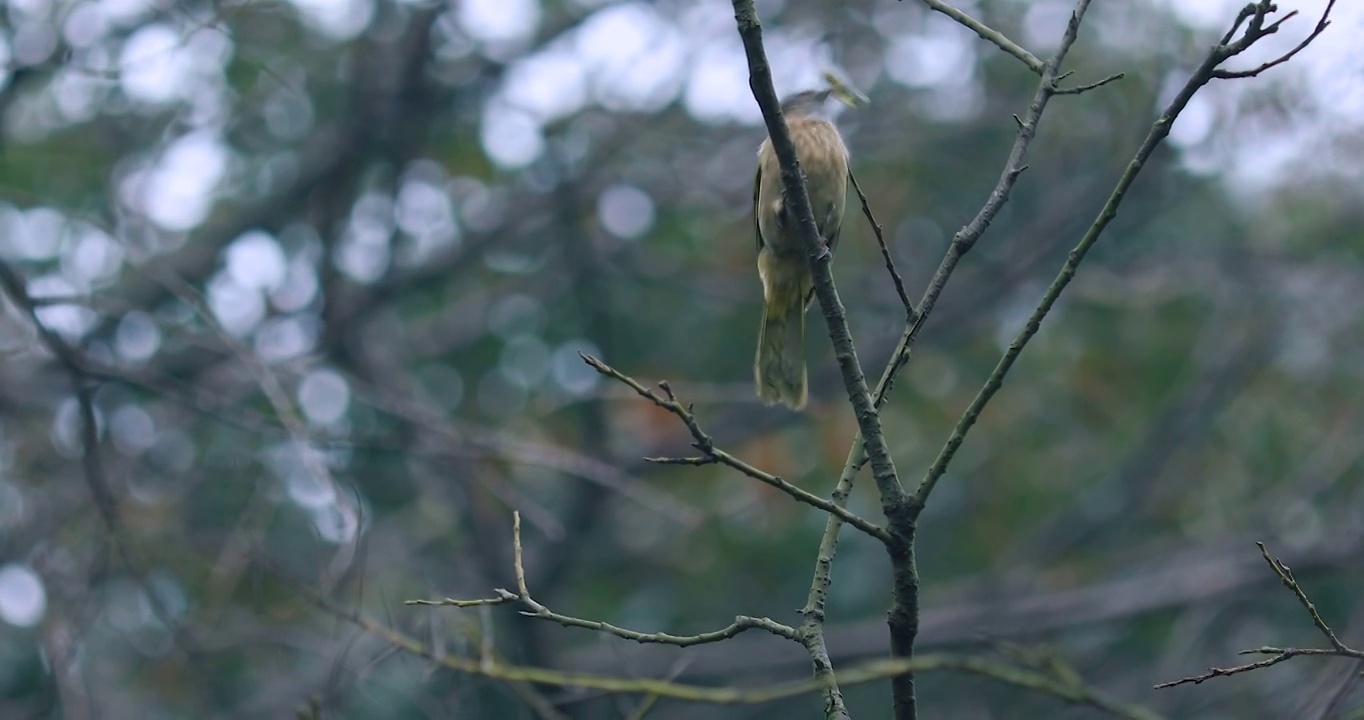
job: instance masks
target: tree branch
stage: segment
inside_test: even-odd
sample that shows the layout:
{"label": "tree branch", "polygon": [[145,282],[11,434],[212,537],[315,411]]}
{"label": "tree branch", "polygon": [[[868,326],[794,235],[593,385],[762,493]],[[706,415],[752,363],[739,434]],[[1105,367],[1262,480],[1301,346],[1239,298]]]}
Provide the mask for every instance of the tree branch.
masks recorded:
{"label": "tree branch", "polygon": [[[922,507],[986,405],[1000,388],[1005,377],[1075,274],[1079,265],[1117,213],[1127,191],[1145,166],[1151,155],[1168,134],[1173,123],[1196,92],[1213,79],[1219,64],[1249,48],[1255,41],[1272,32],[1263,25],[1265,17],[1276,8],[1266,0],[1255,5],[1244,35],[1234,43],[1215,46],[1153,125],[1094,221],[1074,249],[1038,305],[960,419],[937,457],[914,492],[914,504]],[[1239,15],[1233,30],[1244,20]]]}
{"label": "tree branch", "polygon": [[1040,75],[1044,73],[1045,63],[998,31],[994,30],[955,7],[941,0],[919,0],[927,7],[948,17],[975,33],[981,38],[995,45],[1006,53],[1020,60],[1034,73]]}
{"label": "tree branch", "polygon": [[494,590],[497,598],[466,600],[445,599],[437,601],[423,600],[409,600],[404,604],[426,606],[448,606],[460,608],[516,603],[528,609],[520,614],[528,617],[550,621],[566,627],[574,627],[597,631],[643,644],[665,644],[683,647],[717,642],[728,639],[750,629],[763,629],[775,635],[792,640],[799,640],[795,629],[767,618],[758,618],[740,615],[728,626],[719,630],[687,636],[674,635],[662,632],[646,633],[615,626],[608,623],[569,616],[554,612],[531,596],[525,577],[523,546],[521,540],[521,521],[519,512],[513,512],[513,527],[514,570],[517,590],[513,592],[500,588]]}
{"label": "tree branch", "polygon": [[788,204],[809,257],[816,295],[819,299],[849,400],[866,444],[874,478],[882,497],[883,508],[890,509],[904,498],[904,494],[882,434],[879,420],[858,361],[842,304],[832,279],[831,256],[819,234],[812,211],[804,178],[776,96],[762,41],[762,32],[752,0],[733,0],[738,29],[744,46],[750,73],[750,87],[762,111],[768,133],[782,169],[782,181]]}
{"label": "tree branch", "polygon": [[[712,704],[759,704],[801,695],[826,688],[825,681],[815,678],[799,682],[751,689],[687,685],[650,679],[636,679],[560,671],[543,668],[507,665],[495,660],[484,661],[436,652],[415,639],[392,629],[358,612],[341,607],[294,582],[296,589],[311,602],[334,616],[352,623],[399,649],[459,672],[510,682],[527,682],[562,687],[574,687],[626,694],[654,695],[664,698]],[[888,659],[869,663],[838,674],[835,681],[848,685],[872,682],[919,669],[932,669],[932,657],[921,660]]]}
{"label": "tree branch", "polygon": [[1069,88],[1060,88],[1055,90],[1054,94],[1059,95],[1078,95],[1125,78],[1125,73],[1116,73],[1096,82]]}
{"label": "tree branch", "polygon": [[[1063,570],[1002,583],[989,572],[946,588],[936,605],[924,609],[917,647],[943,647],[979,644],[982,631],[997,639],[1025,638],[1052,633],[1074,631],[1222,601],[1235,595],[1257,591],[1271,584],[1260,558],[1249,558],[1241,549],[1252,541],[1239,536],[1223,538],[1164,557],[1157,564],[1109,568],[1105,576],[1083,585],[1038,592],[1038,586],[1067,585],[1074,580]],[[695,649],[687,655],[692,662],[686,676],[729,677],[747,673],[772,673],[807,661],[804,656],[785,643],[753,635],[731,641],[722,647]],[[1298,551],[1298,571],[1326,572],[1354,568],[1364,547],[1364,532],[1345,526],[1331,526],[1322,535],[1326,539]],[[644,674],[664,673],[672,662],[671,656],[654,648],[641,647],[624,654],[596,648],[567,651],[555,659],[555,666],[601,672],[624,666]],[[828,625],[825,629],[831,660],[848,663],[886,654],[888,646],[884,623],[876,618]],[[1164,550],[1160,540],[1130,549],[1132,557],[1158,557]]]}
{"label": "tree branch", "polygon": [[1342,643],[1331,629],[1325,622],[1314,605],[1293,576],[1290,568],[1281,561],[1271,556],[1263,542],[1256,542],[1262,556],[1284,585],[1292,592],[1309,614],[1314,624],[1323,635],[1327,638],[1333,649],[1343,654],[1364,658],[1364,654],[1352,650]]}
{"label": "tree branch", "polygon": [[906,313],[906,324],[913,324],[916,314],[913,306],[907,295],[902,278],[896,268],[894,262],[883,235],[883,229],[874,216],[869,206],[868,198],[860,187],[853,173],[849,170],[849,180],[859,199],[864,214],[873,232],[887,270],[891,277],[896,292]]}
{"label": "tree branch", "polygon": [[1269,667],[1298,656],[1330,656],[1351,658],[1364,662],[1364,652],[1345,645],[1324,620],[1306,593],[1297,582],[1288,566],[1270,555],[1264,543],[1256,542],[1262,556],[1283,585],[1290,590],[1309,615],[1314,625],[1327,639],[1331,648],[1283,648],[1267,646],[1241,651],[1240,655],[1270,655],[1266,659],[1228,668],[1211,668],[1203,673],[1155,685],[1154,689],[1164,689],[1186,684],[1198,684],[1217,677],[1223,677]]}
{"label": "tree branch", "polygon": [[923,326],[960,261],[973,247],[1008,201],[1020,175],[1027,169],[1026,158],[1044,112],[1052,97],[1061,93],[1056,84],[1060,77],[1059,66],[1074,39],[1066,43],[1063,37],[1063,43],[1056,56],[1049,62],[1024,115],[1018,122],[1018,131],[999,179],[976,215],[954,235],[952,242],[931,279],[918,306],[918,316],[906,328],[878,385],[875,404],[880,407],[893,387],[896,376],[908,361],[912,349]]}
{"label": "tree branch", "polygon": [[[507,665],[491,657],[476,659],[437,653],[413,638],[398,632],[357,611],[342,607],[283,574],[267,560],[267,566],[311,603],[329,614],[352,623],[383,639],[395,648],[417,655],[455,671],[510,682],[528,682],[563,687],[574,687],[711,704],[761,704],[827,688],[826,681],[848,686],[880,680],[911,672],[946,671],[981,675],[1009,685],[1056,697],[1068,703],[1093,707],[1115,716],[1135,720],[1156,720],[1160,717],[1143,708],[1114,701],[1086,687],[1073,672],[1055,664],[1035,668],[1014,666],[978,657],[942,653],[925,655],[911,659],[894,658],[869,662],[852,669],[829,674],[827,681],[817,677],[805,681],[750,689],[731,687],[706,687],[649,679],[634,679]],[[408,604],[448,604],[441,601],[427,602],[409,601]],[[501,590],[513,598],[507,602],[521,601],[517,594]],[[790,627],[778,633],[786,637]]]}
{"label": "tree branch", "polygon": [[693,446],[704,454],[700,457],[682,458],[645,458],[650,462],[658,464],[693,465],[722,464],[771,486],[802,502],[834,515],[872,537],[884,542],[888,541],[889,535],[885,530],[839,505],[812,494],[776,476],[761,470],[716,447],[712,438],[701,429],[690,406],[685,406],[676,399],[669,385],[665,382],[658,383],[666,396],[662,396],[594,357],[579,354],[586,363],[603,376],[619,381],[656,405],[678,417],[688,429],[694,439]]}
{"label": "tree branch", "polygon": [[[1078,21],[1088,3],[1082,3],[1055,58],[1047,64],[1041,81],[1019,130],[1004,170],[996,186],[974,219],[954,236],[953,242],[925,292],[917,313],[906,303],[909,313],[906,329],[876,387],[873,404],[878,408],[884,401],[897,373],[907,361],[910,348],[960,259],[970,250],[1008,199],[1018,177],[1026,167],[1024,160],[1041,116],[1051,96],[1058,93],[1056,86],[1060,64],[1078,32]],[[898,523],[905,530],[910,542],[897,558],[892,548],[892,563],[901,570],[895,578],[895,603],[891,615],[893,653],[912,653],[913,636],[917,634],[917,571],[914,566],[912,539],[914,524],[923,506],[910,504],[897,511],[903,515]],[[831,565],[838,541],[839,526],[836,518],[830,518],[821,541],[814,578],[804,611],[808,623],[822,622]],[[860,432],[852,446],[833,495],[836,504],[845,501],[861,468],[868,460],[867,446]],[[907,697],[909,701],[897,706],[903,710],[903,717],[913,717],[912,679],[901,679],[896,697]],[[893,533],[897,523],[888,513]],[[895,648],[895,637],[901,638],[901,648]]]}
{"label": "tree branch", "polygon": [[[899,658],[911,658],[917,623],[918,578],[913,555],[914,521],[887,445],[878,414],[858,359],[845,314],[831,274],[831,256],[820,236],[812,213],[805,180],[774,89],[762,39],[762,30],[752,0],[733,0],[736,23],[747,57],[750,88],[762,112],[772,146],[779,161],[786,200],[806,250],[814,284],[845,389],[867,453],[890,535],[886,545],[891,562],[895,604],[891,614],[892,654]],[[896,718],[911,720],[916,716],[913,677],[907,673],[894,677],[892,684]],[[839,691],[830,683],[826,695],[826,717],[839,718],[848,716]],[[817,678],[832,677],[825,663],[812,651]]]}
{"label": "tree branch", "polygon": [[[1264,63],[1250,70],[1238,71],[1216,70],[1212,76],[1219,79],[1229,79],[1253,77],[1271,68],[1287,62],[1308,46],[1331,24],[1329,18],[1336,0],[1329,0],[1322,14],[1312,32],[1296,46],[1276,59]],[[1252,36],[1249,31],[1243,40],[1248,39],[1252,43],[1265,35],[1275,33],[1282,23],[1298,13],[1293,11]],[[1223,46],[1235,31],[1236,25],[1223,39]]]}

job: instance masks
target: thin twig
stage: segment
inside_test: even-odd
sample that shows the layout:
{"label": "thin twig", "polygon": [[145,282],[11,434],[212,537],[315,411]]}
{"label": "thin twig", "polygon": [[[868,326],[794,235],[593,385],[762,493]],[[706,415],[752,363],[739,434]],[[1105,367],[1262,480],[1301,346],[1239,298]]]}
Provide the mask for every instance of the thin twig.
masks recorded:
{"label": "thin twig", "polygon": [[1219,45],[1224,46],[1229,45],[1232,39],[1245,21],[1256,15],[1257,8],[1253,3],[1242,7],[1232,24],[1228,30],[1221,39]]}
{"label": "thin twig", "polygon": [[[917,625],[918,576],[913,553],[915,522],[884,434],[876,405],[872,399],[831,270],[831,257],[816,225],[804,176],[776,95],[753,0],[731,0],[748,67],[750,89],[761,111],[771,144],[779,162],[787,209],[795,220],[798,234],[805,249],[813,283],[843,384],[864,445],[889,535],[885,545],[890,560],[893,605],[889,615],[892,657],[911,658]],[[900,720],[912,720],[917,716],[913,674],[903,674],[891,680],[895,716]],[[825,695],[826,717],[843,718],[848,716],[840,692],[831,684]],[[831,683],[828,665],[812,652],[817,677]]]}
{"label": "thin twig", "polygon": [[1351,652],[1339,639],[1323,619],[1315,606],[1293,576],[1290,568],[1279,560],[1271,556],[1263,542],[1255,542],[1265,560],[1286,587],[1292,591],[1298,600],[1308,612],[1314,624],[1322,634],[1326,637],[1333,648],[1347,654]]}
{"label": "thin twig", "polygon": [[1261,661],[1225,668],[1211,668],[1205,673],[1159,684],[1153,686],[1154,689],[1166,689],[1186,684],[1200,684],[1208,680],[1270,667],[1298,655],[1307,653],[1294,650],[1281,653]]}
{"label": "thin twig", "polygon": [[1119,72],[1096,82],[1069,88],[1060,88],[1055,90],[1054,94],[1059,95],[1077,95],[1125,78],[1125,73]]}
{"label": "thin twig", "polygon": [[[837,549],[842,522],[838,515],[832,514],[828,517],[817,551],[814,568],[805,606],[800,611],[803,619],[799,632],[810,656],[816,676],[833,675],[833,670],[824,635],[825,610],[829,588],[832,583],[832,567]],[[844,507],[851,492],[857,473],[865,459],[865,447],[859,442],[854,442],[849,458],[831,495],[831,501],[838,507]],[[827,705],[827,717],[839,717],[836,711],[843,707],[841,695],[835,686],[829,692],[837,697]],[[855,453],[864,459],[857,464],[852,464]]]}
{"label": "thin twig", "polygon": [[737,616],[734,622],[720,630],[687,636],[683,636],[660,632],[648,633],[631,630],[600,621],[588,620],[554,612],[532,597],[527,585],[521,531],[520,512],[513,512],[513,564],[517,590],[513,592],[499,588],[495,590],[497,598],[470,600],[445,599],[440,601],[410,600],[404,604],[426,606],[449,606],[463,608],[515,603],[527,608],[521,614],[528,617],[549,621],[568,627],[576,627],[604,633],[643,644],[665,644],[685,647],[723,641],[751,629],[760,629],[791,640],[799,640],[795,629],[767,618]]}
{"label": "thin twig", "polygon": [[[1213,73],[1213,77],[1220,79],[1228,79],[1254,77],[1271,68],[1287,62],[1314,41],[1331,24],[1329,18],[1336,0],[1329,0],[1317,24],[1312,32],[1294,48],[1275,59],[1264,63],[1252,69],[1243,71],[1230,71],[1218,70]],[[1260,36],[1274,33],[1282,23],[1297,14],[1297,11],[1292,11],[1262,31],[1252,42]],[[1235,26],[1224,38],[1222,44],[1226,46],[1228,39],[1234,34]]]}
{"label": "thin twig", "polygon": [[688,429],[694,440],[693,446],[704,454],[704,458],[650,458],[651,463],[698,465],[714,463],[723,464],[785,493],[797,500],[836,516],[861,531],[883,542],[887,541],[888,535],[885,530],[841,506],[795,486],[779,477],[761,470],[716,447],[712,438],[701,429],[690,406],[685,406],[677,400],[666,383],[660,383],[664,396],[645,387],[637,381],[592,356],[580,354],[584,361],[599,373],[629,387],[638,394],[679,418]]}
{"label": "thin twig", "polygon": [[498,596],[500,597],[464,600],[449,598],[445,598],[441,600],[424,600],[420,599],[403,601],[405,605],[422,606],[432,606],[466,608],[506,604],[515,601],[515,597]]}
{"label": "thin twig", "polygon": [[719,458],[712,456],[690,456],[686,457],[646,457],[642,460],[653,464],[668,465],[705,466],[710,465],[719,464]]}
{"label": "thin twig", "polygon": [[948,17],[975,33],[983,39],[995,45],[1008,54],[1020,60],[1035,74],[1042,75],[1045,63],[998,31],[973,18],[959,9],[941,0],[919,0],[927,7]]}
{"label": "thin twig", "polygon": [[566,627],[574,627],[601,632],[642,644],[662,644],[684,647],[706,644],[726,640],[751,629],[761,629],[778,636],[798,641],[796,629],[766,618],[739,615],[730,625],[718,630],[686,636],[675,635],[663,632],[646,633],[619,627],[608,623],[572,617],[553,612],[539,605],[536,610],[522,612],[525,616],[550,621]]}
{"label": "thin twig", "polygon": [[[300,583],[286,579],[297,592],[325,612],[351,623],[381,638],[393,646],[459,672],[509,682],[527,682],[560,687],[572,687],[627,694],[652,695],[678,700],[716,704],[760,704],[822,690],[827,684],[818,677],[799,682],[752,689],[703,687],[649,679],[633,679],[504,664],[496,659],[490,662],[435,652],[417,640],[399,632],[357,611],[340,606]],[[935,669],[932,657],[919,660],[886,659],[869,663],[838,674],[837,681],[849,685],[871,682],[920,669]]]}
{"label": "thin twig", "polygon": [[1266,668],[1299,656],[1328,656],[1352,658],[1364,662],[1364,652],[1345,645],[1335,634],[1322,617],[1306,593],[1297,582],[1288,566],[1276,558],[1272,557],[1263,543],[1256,542],[1262,556],[1283,585],[1289,589],[1308,613],[1314,625],[1329,641],[1331,648],[1284,648],[1268,646],[1240,651],[1240,655],[1270,655],[1267,659],[1226,668],[1211,668],[1203,673],[1155,685],[1154,689],[1164,689],[1187,684],[1200,684],[1208,680]]}
{"label": "thin twig", "polygon": [[821,690],[831,681],[847,686],[882,680],[910,672],[947,671],[985,676],[1006,684],[1054,696],[1071,703],[1091,706],[1130,720],[1156,720],[1158,716],[1145,709],[1112,701],[1055,674],[1006,665],[980,657],[949,654],[928,654],[911,659],[893,658],[874,661],[830,675],[828,681],[816,677],[800,682],[749,689],[730,687],[704,687],[650,679],[635,679],[508,665],[498,661],[483,663],[474,659],[436,653],[420,642],[368,617],[358,611],[340,606],[308,587],[284,575],[267,559],[264,564],[310,602],[329,614],[356,625],[396,647],[458,672],[512,682],[532,682],[551,686],[584,688],[613,693],[632,694],[711,704],[761,704]]}
{"label": "thin twig", "polygon": [[860,201],[863,212],[869,223],[877,242],[888,272],[892,279],[897,294],[906,313],[907,324],[913,324],[915,316],[915,312],[906,292],[903,281],[895,266],[894,262],[883,236],[883,228],[876,220],[870,208],[867,197],[860,187],[854,174],[849,170],[849,179]]}
{"label": "thin twig", "polygon": [[[497,660],[486,662],[454,655],[439,654],[415,639],[378,622],[358,611],[341,606],[286,575],[266,557],[261,562],[309,602],[330,615],[354,624],[399,649],[419,656],[458,672],[511,682],[530,682],[552,686],[584,688],[612,693],[633,694],[709,704],[761,704],[825,689],[827,682],[817,677],[799,682],[750,689],[730,687],[704,687],[651,679],[636,679],[509,665]],[[948,671],[985,676],[1006,684],[1053,696],[1074,704],[1088,705],[1129,720],[1157,720],[1158,716],[1145,709],[1112,701],[1057,673],[1016,667],[979,657],[941,653],[924,655],[911,659],[892,658],[874,661],[830,675],[830,679],[842,687],[882,680],[910,672]]]}

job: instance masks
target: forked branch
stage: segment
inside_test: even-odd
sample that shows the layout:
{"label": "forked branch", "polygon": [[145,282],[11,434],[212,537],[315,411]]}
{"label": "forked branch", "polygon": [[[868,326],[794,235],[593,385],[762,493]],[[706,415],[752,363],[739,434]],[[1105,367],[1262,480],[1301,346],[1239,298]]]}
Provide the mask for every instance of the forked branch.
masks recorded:
{"label": "forked branch", "polygon": [[576,627],[600,632],[644,644],[665,644],[685,647],[722,641],[750,629],[762,629],[784,638],[798,641],[795,629],[767,618],[739,616],[728,626],[716,631],[687,636],[674,635],[662,632],[648,633],[627,629],[603,622],[583,619],[554,612],[531,596],[525,575],[521,537],[521,522],[519,512],[513,512],[513,527],[514,570],[517,590],[513,592],[502,588],[494,589],[495,598],[461,600],[448,598],[441,600],[409,600],[404,603],[410,605],[465,608],[501,604],[520,604],[524,609],[521,614],[528,617],[549,621],[567,627]]}
{"label": "forked branch", "polygon": [[1326,639],[1329,647],[1323,648],[1284,648],[1267,646],[1241,651],[1240,655],[1266,655],[1265,659],[1240,665],[1222,668],[1209,668],[1206,672],[1155,685],[1155,689],[1164,689],[1186,684],[1200,684],[1208,680],[1266,668],[1299,656],[1327,656],[1351,658],[1364,661],[1364,650],[1355,649],[1343,643],[1322,617],[1314,604],[1293,575],[1291,569],[1280,560],[1270,555],[1264,543],[1256,542],[1261,554],[1283,585],[1291,591],[1308,614],[1313,624]]}
{"label": "forked branch", "polygon": [[831,514],[872,537],[884,542],[889,538],[884,529],[841,506],[802,489],[777,476],[759,469],[716,447],[714,441],[699,425],[691,405],[682,405],[666,382],[659,382],[661,395],[592,356],[580,355],[586,363],[603,376],[616,380],[675,416],[686,426],[693,439],[692,446],[702,453],[699,457],[674,458],[670,457],[645,458],[647,461],[659,464],[694,465],[722,464],[783,492],[801,502]]}
{"label": "forked branch", "polygon": [[[1275,31],[1290,15],[1273,22],[1267,21],[1277,7],[1267,0],[1262,0],[1244,8],[1218,46],[1212,49],[1155,122],[1115,186],[1105,204],[1073,250],[1040,301],[962,416],[914,493],[915,505],[922,507],[985,407],[1001,387],[1004,379],[1076,273],[1080,264],[1114,218],[1127,192],[1156,149],[1168,135],[1173,124],[1196,92],[1217,77],[1221,63],[1246,51],[1259,40]],[[1331,4],[1325,13],[1306,43],[1317,37],[1328,22]],[[1240,37],[1232,41],[1243,24],[1245,28]]]}

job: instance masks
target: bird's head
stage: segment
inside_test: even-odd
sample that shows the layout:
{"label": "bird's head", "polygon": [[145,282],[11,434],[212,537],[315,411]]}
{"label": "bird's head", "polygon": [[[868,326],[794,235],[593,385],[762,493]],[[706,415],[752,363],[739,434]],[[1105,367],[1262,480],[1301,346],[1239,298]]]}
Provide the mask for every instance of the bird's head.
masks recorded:
{"label": "bird's head", "polygon": [[855,108],[866,103],[867,98],[854,90],[831,73],[826,73],[825,77],[828,87],[818,90],[806,90],[788,98],[782,104],[783,115],[810,116],[825,116],[829,114],[830,106],[828,101],[832,98],[849,107]]}
{"label": "bird's head", "polygon": [[782,103],[782,113],[786,116],[821,116],[827,114],[828,101],[832,94],[832,89],[807,90],[790,97]]}

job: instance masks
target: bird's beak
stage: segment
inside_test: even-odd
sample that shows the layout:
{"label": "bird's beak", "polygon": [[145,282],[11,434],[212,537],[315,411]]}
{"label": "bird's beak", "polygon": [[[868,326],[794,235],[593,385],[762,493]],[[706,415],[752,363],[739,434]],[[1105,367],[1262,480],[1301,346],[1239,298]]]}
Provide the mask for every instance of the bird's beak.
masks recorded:
{"label": "bird's beak", "polygon": [[869,103],[869,98],[859,92],[843,81],[831,72],[825,72],[824,78],[829,87],[831,95],[851,108],[856,108]]}

